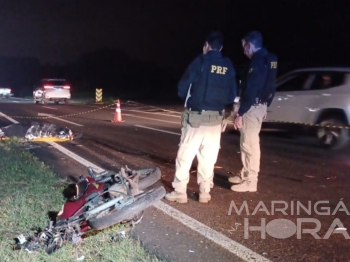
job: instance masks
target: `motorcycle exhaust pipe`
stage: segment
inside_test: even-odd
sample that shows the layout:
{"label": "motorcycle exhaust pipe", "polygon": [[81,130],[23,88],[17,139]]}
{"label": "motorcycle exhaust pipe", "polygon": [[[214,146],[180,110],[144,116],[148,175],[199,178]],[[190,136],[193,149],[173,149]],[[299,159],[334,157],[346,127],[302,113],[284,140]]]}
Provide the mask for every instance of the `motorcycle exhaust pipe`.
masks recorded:
{"label": "motorcycle exhaust pipe", "polygon": [[103,210],[113,206],[114,205],[118,202],[123,199],[123,196],[120,196],[103,204],[102,205],[87,211],[86,213],[88,218],[89,217],[95,215]]}

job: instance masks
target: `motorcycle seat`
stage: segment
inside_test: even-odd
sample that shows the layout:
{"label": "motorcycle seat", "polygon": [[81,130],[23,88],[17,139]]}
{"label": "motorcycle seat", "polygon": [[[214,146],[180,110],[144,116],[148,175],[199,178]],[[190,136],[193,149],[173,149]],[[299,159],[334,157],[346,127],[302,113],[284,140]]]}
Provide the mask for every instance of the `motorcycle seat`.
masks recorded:
{"label": "motorcycle seat", "polygon": [[84,179],[85,180],[79,181],[76,185],[76,195],[74,197],[74,201],[75,201],[81,198],[87,190],[89,186],[89,182],[88,181]]}

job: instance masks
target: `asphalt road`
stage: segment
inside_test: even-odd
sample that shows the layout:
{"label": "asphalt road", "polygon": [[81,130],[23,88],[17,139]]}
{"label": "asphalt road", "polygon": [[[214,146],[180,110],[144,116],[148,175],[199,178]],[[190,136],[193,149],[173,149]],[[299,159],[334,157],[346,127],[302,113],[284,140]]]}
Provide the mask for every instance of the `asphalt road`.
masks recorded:
{"label": "asphalt road", "polygon": [[[320,148],[312,137],[298,136],[271,128],[263,128],[261,135],[261,169],[257,193],[238,193],[231,191],[227,178],[241,168],[239,142],[239,133],[233,129],[232,125],[228,125],[227,129],[222,135],[221,148],[215,170],[215,186],[212,192],[212,200],[207,204],[198,204],[198,187],[196,183],[196,161],[193,163],[188,191],[190,200],[188,204],[166,203],[207,226],[217,231],[272,261],[350,261],[349,242],[350,215],[349,176],[349,146],[341,151],[331,151]],[[121,107],[123,123],[110,123],[114,116],[115,106],[107,107],[100,105],[71,104],[67,105],[35,105],[30,101],[18,99],[0,99],[0,112],[9,116],[27,127],[33,122],[48,122],[71,128],[74,133],[83,133],[82,138],[61,145],[105,169],[114,169],[126,165],[130,167],[159,166],[163,174],[161,182],[168,191],[172,191],[171,184],[174,173],[175,160],[180,136],[180,117],[181,105],[163,105],[153,106],[122,101]],[[0,116],[0,128],[11,124],[10,120]],[[58,118],[37,119],[39,115],[49,114]],[[252,226],[260,226],[265,222],[266,226],[254,232]],[[307,229],[314,229],[319,226],[314,235],[307,233]],[[340,227],[340,221],[345,229],[333,229]]]}

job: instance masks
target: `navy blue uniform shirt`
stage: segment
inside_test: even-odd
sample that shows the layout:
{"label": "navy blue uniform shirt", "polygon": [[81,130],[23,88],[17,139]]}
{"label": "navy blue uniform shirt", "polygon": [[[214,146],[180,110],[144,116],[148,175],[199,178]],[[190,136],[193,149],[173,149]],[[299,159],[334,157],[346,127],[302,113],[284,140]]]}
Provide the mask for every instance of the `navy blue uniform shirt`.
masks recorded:
{"label": "navy blue uniform shirt", "polygon": [[187,107],[193,111],[200,111],[204,110],[221,111],[225,108],[225,106],[233,103],[237,93],[236,73],[234,68],[230,59],[222,56],[221,52],[213,50],[204,55],[201,55],[194,59],[188,67],[183,76],[178,84],[178,93],[179,97],[185,100],[190,87],[190,97],[187,102]]}
{"label": "navy blue uniform shirt", "polygon": [[240,100],[240,107],[238,113],[241,116],[249,110],[251,106],[258,102],[259,103],[267,103],[268,107],[271,103],[275,92],[275,86],[277,67],[277,60],[276,56],[268,52],[265,48],[261,48],[252,57],[249,65]]}

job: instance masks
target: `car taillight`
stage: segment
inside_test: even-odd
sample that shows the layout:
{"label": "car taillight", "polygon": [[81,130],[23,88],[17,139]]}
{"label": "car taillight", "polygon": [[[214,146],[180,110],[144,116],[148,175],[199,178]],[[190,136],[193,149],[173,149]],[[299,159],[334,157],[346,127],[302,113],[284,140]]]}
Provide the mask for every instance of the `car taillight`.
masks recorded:
{"label": "car taillight", "polygon": [[53,89],[55,87],[48,85],[44,85],[44,89]]}
{"label": "car taillight", "polygon": [[67,86],[63,86],[64,89],[70,89],[70,86],[66,85]]}

